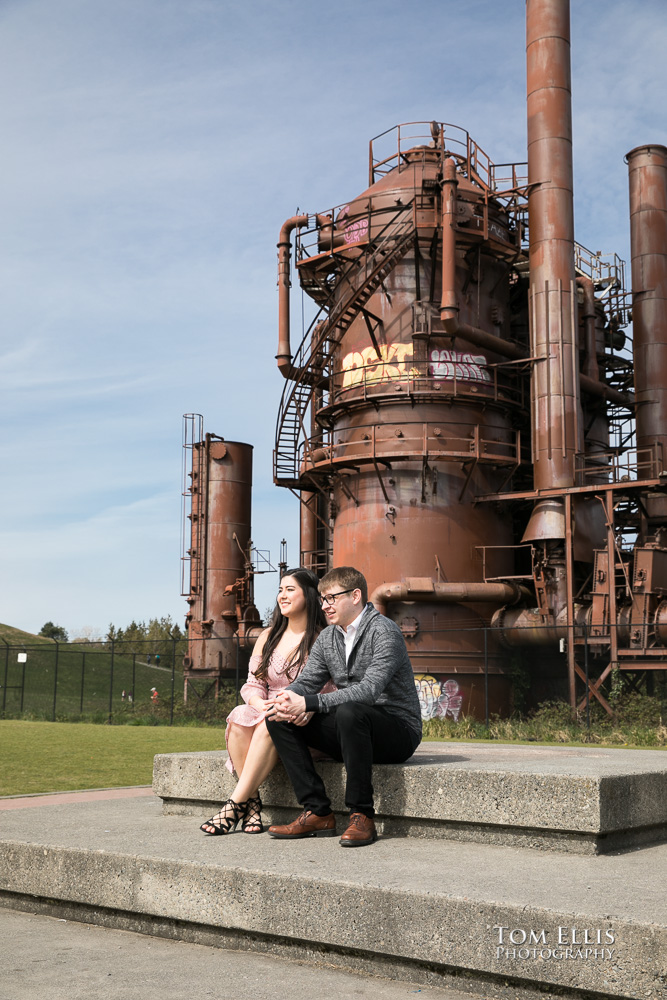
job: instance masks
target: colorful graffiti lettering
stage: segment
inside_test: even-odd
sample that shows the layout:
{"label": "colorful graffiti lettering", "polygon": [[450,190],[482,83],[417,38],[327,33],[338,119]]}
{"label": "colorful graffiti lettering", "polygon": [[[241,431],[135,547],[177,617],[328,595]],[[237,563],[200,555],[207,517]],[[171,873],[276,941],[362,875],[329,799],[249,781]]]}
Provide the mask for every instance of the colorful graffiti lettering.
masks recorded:
{"label": "colorful graffiti lettering", "polygon": [[458,683],[454,680],[446,680],[443,685],[432,676],[427,674],[419,674],[414,677],[423,720],[450,717],[455,721],[458,721],[463,699]]}
{"label": "colorful graffiti lettering", "polygon": [[344,239],[347,244],[359,242],[367,238],[368,234],[369,222],[367,217],[348,224],[344,233]]}
{"label": "colorful graffiti lettering", "polygon": [[380,345],[380,359],[375,348],[371,346],[359,352],[352,352],[344,357],[342,363],[342,369],[344,373],[343,388],[347,388],[357,384],[372,384],[402,377],[408,374],[409,370],[406,366],[406,361],[412,358],[413,352],[413,343],[406,344],[396,343],[389,345]]}
{"label": "colorful graffiti lettering", "polygon": [[375,347],[365,347],[363,351],[355,351],[344,356],[342,367],[345,374],[343,380],[343,388],[364,383],[385,382],[395,378],[400,378],[407,374],[409,370],[406,366],[406,361],[412,358],[412,344],[381,344],[379,359]]}
{"label": "colorful graffiti lettering", "polygon": [[447,380],[454,380],[490,382],[491,378],[490,374],[486,369],[486,358],[480,355],[478,356],[447,349],[435,349],[431,351],[431,362],[428,373],[435,377]]}
{"label": "colorful graffiti lettering", "polygon": [[[413,356],[413,343],[394,343],[380,346],[380,358],[374,346],[347,354],[342,360],[343,388],[365,383],[372,384],[404,377],[413,370],[408,366]],[[486,358],[481,355],[474,355],[447,349],[433,349],[430,354],[429,375],[439,379],[457,381],[491,382],[491,376],[486,367]]]}

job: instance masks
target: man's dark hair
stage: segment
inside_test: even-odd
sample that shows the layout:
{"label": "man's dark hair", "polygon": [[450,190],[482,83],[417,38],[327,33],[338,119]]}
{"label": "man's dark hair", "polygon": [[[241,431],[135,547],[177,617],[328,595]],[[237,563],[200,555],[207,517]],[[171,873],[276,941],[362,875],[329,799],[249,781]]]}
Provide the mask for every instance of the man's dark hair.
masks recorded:
{"label": "man's dark hair", "polygon": [[368,589],[367,582],[363,574],[354,567],[346,566],[334,568],[323,576],[319,582],[319,591],[321,594],[331,590],[337,587],[343,590],[352,590],[359,589],[361,592],[362,602],[362,606],[365,606],[368,600]]}

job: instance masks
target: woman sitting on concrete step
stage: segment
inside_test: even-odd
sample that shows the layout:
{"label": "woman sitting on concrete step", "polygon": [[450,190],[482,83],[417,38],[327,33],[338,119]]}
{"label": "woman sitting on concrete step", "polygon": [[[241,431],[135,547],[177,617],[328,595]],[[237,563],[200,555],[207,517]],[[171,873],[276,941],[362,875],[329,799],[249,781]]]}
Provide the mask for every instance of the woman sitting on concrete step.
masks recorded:
{"label": "woman sitting on concrete step", "polygon": [[[312,645],[326,623],[319,599],[317,576],[304,568],[288,569],[281,580],[271,626],[261,633],[251,658],[248,680],[240,692],[246,704],[235,707],[227,718],[226,743],[229,755],[226,767],[240,778],[232,796],[223,804],[219,812],[200,827],[207,835],[223,835],[233,832],[240,821],[244,833],[257,834],[263,831],[259,788],[277,763],[278,755],[264,722],[267,711],[274,705],[274,697],[296,678],[305,664]],[[290,720],[301,727],[310,720],[312,713],[304,713]],[[324,690],[335,690],[332,684]]]}

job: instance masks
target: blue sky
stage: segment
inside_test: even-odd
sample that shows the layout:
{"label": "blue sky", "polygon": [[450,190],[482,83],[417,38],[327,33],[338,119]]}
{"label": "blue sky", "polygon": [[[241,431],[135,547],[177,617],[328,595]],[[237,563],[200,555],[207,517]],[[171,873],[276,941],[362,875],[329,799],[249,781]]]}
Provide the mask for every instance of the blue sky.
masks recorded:
{"label": "blue sky", "polygon": [[[525,160],[525,36],[523,0],[424,0],[411,5],[395,0],[294,0],[284,4],[262,0],[0,0],[0,135],[0,400],[1,416],[0,621],[34,632],[49,618],[74,633],[168,614],[181,623],[185,608],[180,592],[181,415],[202,412],[207,430],[255,445],[253,538],[277,560],[280,538],[287,537],[290,562],[298,559],[298,506],[290,494],[271,485],[271,449],[282,380],[275,366],[277,301],[275,247],[281,223],[298,209],[315,212],[345,201],[367,186],[367,140],[399,122],[438,119],[465,127],[496,163]],[[638,144],[667,141],[667,6],[663,0],[573,0],[572,25],[576,238],[592,250],[615,251],[629,261],[626,152]],[[274,575],[259,581],[257,605],[264,611],[278,584]],[[300,324],[300,294],[294,291],[293,322]]]}

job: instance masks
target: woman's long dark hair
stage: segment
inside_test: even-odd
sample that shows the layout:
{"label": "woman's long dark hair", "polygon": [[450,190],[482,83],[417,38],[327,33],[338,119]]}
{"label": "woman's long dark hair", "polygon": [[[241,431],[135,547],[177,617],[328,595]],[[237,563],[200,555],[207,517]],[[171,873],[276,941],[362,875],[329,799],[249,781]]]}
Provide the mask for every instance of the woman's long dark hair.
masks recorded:
{"label": "woman's long dark hair", "polygon": [[[306,629],[300,644],[290,655],[284,672],[290,680],[294,679],[303,667],[314,642],[320,632],[326,625],[326,620],[321,607],[318,590],[318,578],[313,572],[301,567],[286,570],[281,579],[288,576],[293,578],[302,590],[306,601]],[[278,603],[276,602],[269,634],[263,648],[261,660],[255,676],[260,680],[266,680],[268,676],[268,666],[272,655],[287,627],[288,618],[283,616]]]}

